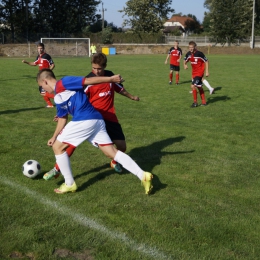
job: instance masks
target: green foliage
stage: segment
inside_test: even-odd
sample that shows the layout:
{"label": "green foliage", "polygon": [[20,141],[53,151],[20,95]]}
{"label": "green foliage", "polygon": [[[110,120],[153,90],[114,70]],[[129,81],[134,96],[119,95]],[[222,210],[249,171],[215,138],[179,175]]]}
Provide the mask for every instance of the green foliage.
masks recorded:
{"label": "green foliage", "polygon": [[173,0],[141,0],[143,1],[135,0],[130,0],[126,2],[126,7],[119,11],[124,13],[123,17],[125,16],[129,17],[124,21],[124,26],[129,25],[134,31],[139,32],[145,32],[156,33],[160,31],[163,27],[163,21],[167,18],[168,14],[175,11],[170,6]]}
{"label": "green foliage", "polygon": [[210,33],[216,42],[224,44],[225,43],[229,44],[236,42],[238,40],[242,40],[246,38],[250,35],[252,20],[252,12],[253,0],[243,1],[245,0],[232,0],[228,1],[222,0],[212,0],[210,8],[211,8],[210,17],[210,29],[211,27]]}
{"label": "green foliage", "polygon": [[185,22],[185,28],[187,33],[191,32],[197,34],[201,33],[202,31],[201,25],[196,16],[192,15],[193,14],[189,14],[186,16],[192,18],[192,20],[188,19]]}
{"label": "green foliage", "polygon": [[113,43],[112,32],[112,28],[108,27],[106,28],[104,28],[102,32],[102,43],[105,44],[111,44]]}
{"label": "green foliage", "polygon": [[[128,154],[144,169],[154,173],[154,193],[150,196],[145,196],[139,180],[127,171],[117,175],[109,166],[109,159],[87,142],[79,146],[71,158],[71,165],[79,190],[74,194],[57,195],[52,191],[64,181],[61,177],[51,181],[45,181],[41,178],[32,180],[22,176],[21,166],[28,159],[37,159],[41,164],[44,172],[52,168],[55,160],[52,149],[46,145],[56,126],[52,120],[56,109],[46,109],[35,80],[37,69],[20,63],[22,59],[0,58],[1,76],[0,114],[1,119],[0,136],[2,141],[0,151],[0,236],[0,260],[16,259],[55,260],[59,259],[142,260],[164,259],[219,260],[260,260],[260,230],[259,219],[260,175],[259,170],[260,160],[259,131],[260,127],[258,75],[259,59],[258,55],[207,55],[210,62],[210,76],[208,80],[217,91],[210,97],[205,87],[208,106],[191,109],[192,97],[190,93],[191,69],[180,71],[180,86],[168,85],[169,65],[164,65],[166,55],[108,55],[108,69],[120,74],[126,79],[124,86],[131,93],[140,97],[140,101],[136,102],[116,94],[115,103],[118,117],[126,136]],[[68,75],[87,75],[91,70],[90,58],[54,58],[56,66],[54,72],[58,78]]]}

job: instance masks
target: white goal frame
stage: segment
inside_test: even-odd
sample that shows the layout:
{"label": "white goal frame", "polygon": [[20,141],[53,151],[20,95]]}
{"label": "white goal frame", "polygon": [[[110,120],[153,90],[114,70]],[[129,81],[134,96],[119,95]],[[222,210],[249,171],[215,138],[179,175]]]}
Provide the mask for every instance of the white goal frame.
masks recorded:
{"label": "white goal frame", "polygon": [[78,45],[77,40],[82,40],[80,41],[85,40],[87,42],[88,46],[88,54],[89,58],[91,56],[90,45],[90,38],[41,38],[40,42],[43,43],[45,43],[42,41],[47,40],[70,40],[68,41],[73,40],[75,41],[75,47],[76,51],[75,55],[78,56]]}

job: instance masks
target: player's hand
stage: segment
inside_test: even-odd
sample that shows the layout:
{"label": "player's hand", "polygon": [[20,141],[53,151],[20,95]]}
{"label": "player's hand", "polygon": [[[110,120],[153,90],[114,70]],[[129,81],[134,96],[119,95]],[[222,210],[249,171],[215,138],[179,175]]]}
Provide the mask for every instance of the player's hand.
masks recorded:
{"label": "player's hand", "polygon": [[112,83],[120,83],[124,82],[124,80],[119,73],[118,75],[114,75],[110,77]]}
{"label": "player's hand", "polygon": [[167,64],[167,61],[165,61],[165,64]]}
{"label": "player's hand", "polygon": [[133,95],[132,100],[137,101],[141,100],[140,99],[138,96],[134,96]]}
{"label": "player's hand", "polygon": [[51,147],[54,143],[56,139],[57,138],[52,137],[52,138],[48,140],[47,145]]}
{"label": "player's hand", "polygon": [[205,75],[206,75],[207,78],[209,75],[209,73],[207,71]]}
{"label": "player's hand", "polygon": [[54,122],[58,122],[59,118],[56,114],[53,119]]}
{"label": "player's hand", "polygon": [[24,60],[22,60],[22,63],[26,63],[26,61]]}
{"label": "player's hand", "polygon": [[188,67],[187,65],[184,65],[184,68],[185,70],[189,68]]}

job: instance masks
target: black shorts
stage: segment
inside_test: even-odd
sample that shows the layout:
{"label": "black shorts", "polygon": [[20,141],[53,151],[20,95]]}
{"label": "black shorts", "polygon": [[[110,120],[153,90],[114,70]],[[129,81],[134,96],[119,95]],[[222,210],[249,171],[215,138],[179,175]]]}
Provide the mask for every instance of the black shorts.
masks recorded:
{"label": "black shorts", "polygon": [[115,140],[125,140],[125,135],[124,137],[123,131],[120,124],[119,123],[106,120],[104,120],[105,122],[107,132],[112,141]]}
{"label": "black shorts", "polygon": [[197,87],[202,87],[203,85],[202,81],[202,77],[196,76],[194,79],[193,77],[192,84],[193,85]]}
{"label": "black shorts", "polygon": [[177,66],[170,64],[170,70],[175,71],[180,71],[180,66]]}

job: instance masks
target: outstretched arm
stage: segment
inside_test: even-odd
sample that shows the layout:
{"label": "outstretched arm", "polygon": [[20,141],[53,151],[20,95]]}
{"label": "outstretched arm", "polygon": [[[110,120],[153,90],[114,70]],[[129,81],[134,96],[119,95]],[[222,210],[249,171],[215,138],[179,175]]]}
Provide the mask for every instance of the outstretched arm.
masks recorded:
{"label": "outstretched arm", "polygon": [[169,56],[169,54],[168,54],[165,61],[165,64],[167,64]]}
{"label": "outstretched arm", "polygon": [[118,93],[126,97],[127,97],[132,100],[137,101],[139,101],[140,100],[138,96],[134,96],[128,92],[124,89],[120,92]]}
{"label": "outstretched arm", "polygon": [[85,78],[84,83],[84,85],[90,85],[104,83],[120,83],[124,82],[124,80],[119,73],[118,75],[114,75],[110,77],[101,77],[97,76],[95,77]]}
{"label": "outstretched arm", "polygon": [[209,62],[207,62],[209,61],[205,62],[205,76],[208,77],[209,75]]}
{"label": "outstretched arm", "polygon": [[25,60],[22,60],[22,64],[23,63],[27,64],[31,66],[35,66],[37,65],[33,62],[29,62]]}

